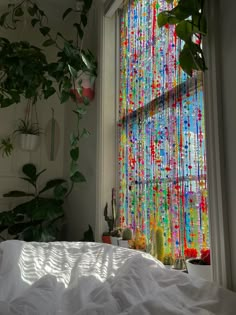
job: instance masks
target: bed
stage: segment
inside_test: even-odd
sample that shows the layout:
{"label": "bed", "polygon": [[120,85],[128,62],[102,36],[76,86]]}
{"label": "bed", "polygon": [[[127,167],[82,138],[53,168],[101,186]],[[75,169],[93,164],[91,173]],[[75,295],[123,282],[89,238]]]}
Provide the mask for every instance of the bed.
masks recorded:
{"label": "bed", "polygon": [[236,306],[236,294],[232,292],[219,287],[207,281],[193,278],[183,272],[166,269],[163,264],[147,254],[137,251],[118,247],[107,244],[79,242],[29,243],[13,240],[0,243],[0,315],[7,315],[86,315],[110,315],[123,314],[138,315],[144,314],[167,315],[194,314],[198,315],[217,314],[222,315],[235,314]]}

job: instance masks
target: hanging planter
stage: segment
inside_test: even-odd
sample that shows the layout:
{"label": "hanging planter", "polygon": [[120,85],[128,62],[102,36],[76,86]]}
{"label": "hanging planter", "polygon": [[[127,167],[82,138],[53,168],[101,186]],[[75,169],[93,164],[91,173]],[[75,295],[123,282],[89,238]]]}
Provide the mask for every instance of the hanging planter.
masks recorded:
{"label": "hanging planter", "polygon": [[36,105],[32,103],[31,99],[27,105],[25,117],[25,119],[20,119],[17,129],[13,132],[18,135],[20,149],[24,150],[25,151],[35,151],[39,145],[40,135],[40,131],[37,114]]}
{"label": "hanging planter", "polygon": [[75,82],[75,89],[71,89],[71,92],[75,95],[78,102],[80,103],[84,103],[84,99],[89,99],[87,100],[91,101],[94,99],[95,95],[95,79],[97,78],[89,73],[80,73],[78,74],[78,78]]}
{"label": "hanging planter", "polygon": [[40,140],[40,139],[39,135],[27,134],[20,134],[19,137],[19,144],[21,149],[25,151],[34,151],[38,148]]}

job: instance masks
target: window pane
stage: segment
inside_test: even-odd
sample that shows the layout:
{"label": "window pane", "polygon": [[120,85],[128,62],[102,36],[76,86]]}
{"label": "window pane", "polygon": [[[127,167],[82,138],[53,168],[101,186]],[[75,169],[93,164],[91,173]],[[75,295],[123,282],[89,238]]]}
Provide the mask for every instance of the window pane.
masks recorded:
{"label": "window pane", "polygon": [[174,87],[188,78],[178,65],[177,58],[181,47],[181,43],[176,36],[174,26],[166,27],[158,29],[157,22],[157,16],[159,11],[172,8],[163,0],[159,1],[151,0],[133,0],[128,1],[121,16],[121,81],[120,98],[121,102],[120,111],[120,115],[123,116],[132,111],[147,104]]}
{"label": "window pane", "polygon": [[190,79],[178,68],[177,62],[180,45],[176,39],[173,27],[158,30],[156,19],[160,7],[167,9],[166,1],[141,1],[129,1],[124,9],[121,19],[121,72],[119,139],[119,174],[120,178],[119,199],[119,204],[121,225],[131,227],[134,231],[138,228],[142,230],[150,241],[152,231],[157,225],[164,228],[165,253],[177,256],[182,256],[185,248],[195,248],[199,251],[203,247],[209,247],[206,169],[205,136],[203,91],[201,75]]}

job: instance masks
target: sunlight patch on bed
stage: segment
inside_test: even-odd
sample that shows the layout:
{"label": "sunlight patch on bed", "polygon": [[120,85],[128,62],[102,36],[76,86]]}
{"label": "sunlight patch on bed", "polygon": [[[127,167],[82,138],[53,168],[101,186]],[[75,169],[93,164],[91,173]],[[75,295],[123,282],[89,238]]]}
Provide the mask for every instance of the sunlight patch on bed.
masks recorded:
{"label": "sunlight patch on bed", "polygon": [[[116,247],[110,245],[104,246],[104,244],[96,243],[70,242],[56,242],[52,243],[24,243],[23,245],[18,264],[22,280],[32,286],[32,284],[45,275],[52,275],[56,277],[57,281],[63,284],[65,288],[77,286],[81,278],[85,276],[91,275],[101,282],[103,282],[110,277],[114,277],[120,267],[129,259],[135,255],[141,255],[137,251],[133,251],[122,248]],[[151,259],[149,255],[144,254],[145,258]]]}

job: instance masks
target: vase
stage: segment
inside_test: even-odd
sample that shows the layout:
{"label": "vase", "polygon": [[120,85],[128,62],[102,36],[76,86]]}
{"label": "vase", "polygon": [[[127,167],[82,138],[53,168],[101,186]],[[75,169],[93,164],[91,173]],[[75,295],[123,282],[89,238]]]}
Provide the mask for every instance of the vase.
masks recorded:
{"label": "vase", "polygon": [[19,144],[21,149],[25,151],[35,151],[37,148],[39,144],[39,135],[27,134],[20,134],[19,137]]}
{"label": "vase", "polygon": [[189,274],[199,278],[199,277],[209,281],[212,281],[211,269],[211,265],[194,264],[191,262],[195,260],[199,260],[195,258],[189,258],[191,259],[187,259],[186,262],[187,269]]}

